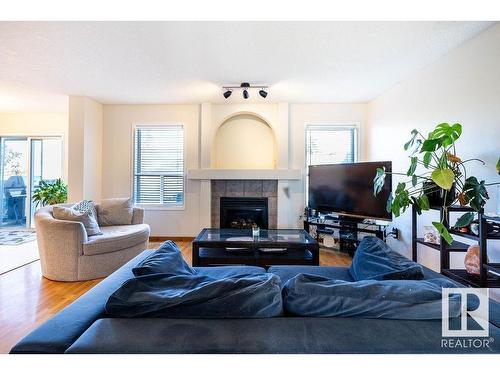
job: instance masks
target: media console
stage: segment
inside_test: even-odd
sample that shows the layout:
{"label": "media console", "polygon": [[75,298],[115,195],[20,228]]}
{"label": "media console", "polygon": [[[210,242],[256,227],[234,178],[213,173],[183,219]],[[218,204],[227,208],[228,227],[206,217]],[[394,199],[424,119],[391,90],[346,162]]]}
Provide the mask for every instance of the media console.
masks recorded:
{"label": "media console", "polygon": [[369,235],[373,235],[385,241],[386,239],[386,229],[388,224],[370,220],[361,220],[355,221],[351,218],[333,217],[328,215],[323,217],[307,217],[303,222],[304,230],[311,234],[319,243],[320,235],[334,235],[338,229],[339,246],[339,250],[348,253],[351,257],[353,256],[358,244],[361,239],[359,234],[364,233]]}

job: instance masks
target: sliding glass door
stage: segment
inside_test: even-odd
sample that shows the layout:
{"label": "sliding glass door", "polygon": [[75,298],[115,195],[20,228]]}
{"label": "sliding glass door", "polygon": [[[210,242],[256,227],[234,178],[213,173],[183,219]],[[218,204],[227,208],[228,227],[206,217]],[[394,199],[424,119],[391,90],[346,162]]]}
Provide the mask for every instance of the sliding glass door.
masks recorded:
{"label": "sliding glass door", "polygon": [[49,182],[53,182],[62,177],[62,141],[60,137],[53,137],[51,138],[30,138],[31,151],[30,176],[30,207],[29,214],[31,227],[34,227],[33,215],[37,208],[31,198],[35,189],[39,187],[41,181]]}
{"label": "sliding glass door", "polygon": [[34,223],[32,219],[36,208],[31,199],[34,191],[39,185],[41,180],[51,182],[62,177],[62,163],[63,153],[61,137],[0,137],[0,227],[16,228],[33,227]]}
{"label": "sliding glass door", "polygon": [[0,143],[0,225],[4,227],[24,227],[27,225],[26,216],[26,209],[28,182],[28,142],[27,138],[8,137],[10,138],[1,138]]}

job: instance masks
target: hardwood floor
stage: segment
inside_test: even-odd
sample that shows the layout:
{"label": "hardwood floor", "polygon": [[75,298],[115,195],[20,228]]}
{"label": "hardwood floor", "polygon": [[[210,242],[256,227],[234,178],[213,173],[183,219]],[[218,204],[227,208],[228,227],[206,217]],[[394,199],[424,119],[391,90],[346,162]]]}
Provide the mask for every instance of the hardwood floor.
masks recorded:
{"label": "hardwood floor", "polygon": [[[43,278],[41,274],[40,262],[38,261],[0,275],[0,353],[8,353],[11,347],[24,336],[97,284],[101,279],[82,282],[56,282]],[[350,266],[351,260],[346,254],[330,251],[320,250],[320,265],[329,265]],[[191,263],[191,241],[176,241],[188,263]],[[149,248],[156,248],[163,242],[150,242]]]}

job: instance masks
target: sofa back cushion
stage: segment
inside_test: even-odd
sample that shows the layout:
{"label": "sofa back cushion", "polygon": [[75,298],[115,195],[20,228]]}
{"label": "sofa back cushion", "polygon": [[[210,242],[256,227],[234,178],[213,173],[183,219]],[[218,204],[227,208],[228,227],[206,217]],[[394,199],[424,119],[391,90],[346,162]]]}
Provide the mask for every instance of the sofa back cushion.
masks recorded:
{"label": "sofa back cushion", "polygon": [[110,199],[103,199],[97,207],[98,224],[102,226],[123,225],[129,225],[132,223],[133,211],[133,203],[131,198],[114,198]]}
{"label": "sofa back cushion", "polygon": [[72,221],[81,222],[84,226],[88,236],[98,235],[102,234],[99,227],[97,222],[93,215],[88,212],[80,212],[68,207],[53,206],[53,215],[55,219]]}
{"label": "sofa back cushion", "polygon": [[[394,319],[426,320],[441,319],[442,315],[442,288],[452,288],[456,287],[455,283],[443,278],[427,280],[387,280],[383,281],[369,280],[350,282],[330,279],[320,276],[301,274],[287,281],[283,289],[283,297],[284,309],[289,313],[302,316],[329,317],[348,317]],[[460,313],[461,303],[459,294],[450,296],[449,305],[450,317],[456,317]]]}
{"label": "sofa back cushion", "polygon": [[393,250],[383,241],[376,237],[371,236],[363,238],[357,249],[350,268],[349,272],[355,281],[366,280],[370,279],[377,280],[395,280],[399,279],[416,280],[424,279],[423,269],[420,265],[406,258]]}
{"label": "sofa back cushion", "polygon": [[116,291],[109,298],[106,305],[106,316],[121,318],[196,318],[200,319],[217,318],[268,318],[282,315],[282,301],[280,279],[275,275],[266,273],[258,275],[245,275],[228,278],[214,278],[203,275],[182,275],[154,274],[136,277],[128,280]]}
{"label": "sofa back cushion", "polygon": [[131,270],[136,277],[145,275],[158,274],[183,275],[193,275],[197,273],[194,269],[187,264],[183,258],[180,250],[174,242],[169,240],[165,242],[155,251],[142,261],[135,267]]}

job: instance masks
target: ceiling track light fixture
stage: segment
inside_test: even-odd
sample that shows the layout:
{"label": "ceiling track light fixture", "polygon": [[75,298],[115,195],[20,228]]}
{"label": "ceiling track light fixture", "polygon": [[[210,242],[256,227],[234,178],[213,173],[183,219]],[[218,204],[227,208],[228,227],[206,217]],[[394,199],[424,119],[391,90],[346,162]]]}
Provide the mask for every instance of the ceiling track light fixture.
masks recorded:
{"label": "ceiling track light fixture", "polygon": [[223,94],[224,98],[227,99],[230,97],[233,91],[238,89],[242,90],[242,95],[244,99],[248,99],[250,95],[249,92],[250,89],[259,89],[259,94],[262,98],[266,98],[268,94],[267,90],[269,86],[265,85],[251,85],[251,84],[247,82],[243,82],[238,86],[230,85],[226,85],[222,87],[224,91]]}

